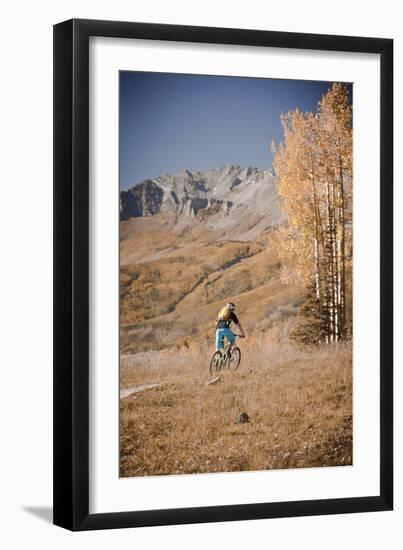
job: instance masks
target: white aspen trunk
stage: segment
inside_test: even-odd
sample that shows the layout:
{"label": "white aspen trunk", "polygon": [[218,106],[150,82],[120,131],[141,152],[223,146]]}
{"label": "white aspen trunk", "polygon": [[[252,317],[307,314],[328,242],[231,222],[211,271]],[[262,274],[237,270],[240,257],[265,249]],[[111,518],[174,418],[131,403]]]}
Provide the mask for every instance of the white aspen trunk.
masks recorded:
{"label": "white aspen trunk", "polygon": [[340,314],[340,335],[341,337],[342,313],[342,272],[341,267],[340,269],[342,263],[341,250],[341,240],[339,239],[338,238],[337,243],[338,268],[337,279],[337,303],[339,308]]}
{"label": "white aspen trunk", "polygon": [[337,257],[336,240],[333,234],[333,241],[332,245],[333,255],[333,264],[334,268],[333,281],[334,308],[335,312],[335,341],[338,342],[339,340],[339,310],[338,303],[339,305],[338,298],[338,264]]}
{"label": "white aspen trunk", "polygon": [[333,284],[333,269],[332,246],[332,223],[330,186],[329,179],[327,176],[326,181],[326,189],[327,211],[327,232],[326,237],[327,243],[326,247],[328,268],[327,296],[329,319],[329,341],[333,342],[335,333],[334,326],[334,307]]}
{"label": "white aspen trunk", "polygon": [[319,305],[321,300],[321,292],[320,269],[320,263],[318,241],[318,221],[317,202],[315,184],[313,173],[311,174],[312,194],[313,215],[314,225],[314,256],[315,274],[315,278],[316,298]]}
{"label": "white aspen trunk", "polygon": [[346,305],[345,294],[346,296],[345,281],[345,208],[344,185],[344,181],[342,159],[342,155],[339,148],[339,184],[340,206],[340,223],[341,231],[340,254],[341,261],[340,278],[340,292],[341,328],[341,334],[343,338],[346,336]]}
{"label": "white aspen trunk", "polygon": [[335,342],[338,342],[340,333],[339,329],[340,323],[338,292],[338,288],[339,266],[337,250],[337,210],[335,198],[335,181],[333,176],[332,181],[332,252],[333,274],[333,292],[334,314],[334,323],[335,331],[334,329]]}
{"label": "white aspen trunk", "polygon": [[320,289],[320,275],[319,264],[318,245],[318,241],[316,237],[314,239],[314,247],[315,269],[315,278],[316,294],[316,298],[319,304],[321,298]]}
{"label": "white aspen trunk", "polygon": [[342,214],[340,190],[338,189],[337,193],[338,203],[337,216],[336,239],[337,270],[337,307],[339,314],[339,324],[338,331],[340,340],[344,340],[344,316],[343,283],[343,274],[344,260],[342,252],[343,226],[344,223]]}

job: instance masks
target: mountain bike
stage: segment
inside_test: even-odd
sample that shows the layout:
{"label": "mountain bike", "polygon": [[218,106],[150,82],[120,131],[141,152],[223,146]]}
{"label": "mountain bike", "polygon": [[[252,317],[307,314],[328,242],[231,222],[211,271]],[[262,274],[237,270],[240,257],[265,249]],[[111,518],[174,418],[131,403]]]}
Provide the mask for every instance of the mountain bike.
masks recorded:
{"label": "mountain bike", "polygon": [[[239,347],[228,341],[227,344],[223,351],[217,350],[213,355],[211,359],[209,368],[210,372],[210,375],[215,375],[214,374],[219,372],[227,366],[230,370],[235,371],[237,370],[240,364],[241,360],[241,351]],[[233,336],[242,338],[242,336],[238,334],[234,334]]]}

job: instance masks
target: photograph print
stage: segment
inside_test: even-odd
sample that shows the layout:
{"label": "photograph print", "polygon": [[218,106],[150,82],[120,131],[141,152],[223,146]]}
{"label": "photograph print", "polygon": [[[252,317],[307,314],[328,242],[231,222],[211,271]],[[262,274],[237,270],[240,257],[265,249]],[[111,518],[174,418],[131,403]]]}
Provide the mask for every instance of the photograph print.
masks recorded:
{"label": "photograph print", "polygon": [[195,474],[352,465],[352,338],[353,328],[352,293],[353,252],[352,245],[352,127],[353,87],[351,83],[122,71],[119,75],[120,251],[120,477]]}

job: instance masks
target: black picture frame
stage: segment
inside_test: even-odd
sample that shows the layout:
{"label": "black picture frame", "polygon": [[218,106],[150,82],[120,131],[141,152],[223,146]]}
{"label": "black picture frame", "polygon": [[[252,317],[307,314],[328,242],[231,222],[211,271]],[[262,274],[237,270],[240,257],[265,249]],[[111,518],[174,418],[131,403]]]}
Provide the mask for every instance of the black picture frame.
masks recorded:
{"label": "black picture frame", "polygon": [[[393,506],[393,219],[393,39],[319,35],[223,28],[215,28],[74,19],[54,25],[54,524],[72,530],[83,530],[194,523],[391,510]],[[380,488],[378,495],[335,499],[247,504],[93,514],[89,513],[89,223],[89,39],[93,36],[302,49],[381,54],[380,188],[380,241],[381,245],[380,274]]]}

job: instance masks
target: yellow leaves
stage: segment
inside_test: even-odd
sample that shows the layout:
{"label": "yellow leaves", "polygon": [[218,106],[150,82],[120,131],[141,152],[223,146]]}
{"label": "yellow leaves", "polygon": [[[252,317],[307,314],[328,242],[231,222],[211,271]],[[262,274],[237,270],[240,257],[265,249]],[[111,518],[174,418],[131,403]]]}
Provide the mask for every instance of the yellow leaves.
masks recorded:
{"label": "yellow leaves", "polygon": [[[285,276],[298,284],[305,285],[311,279],[314,272],[314,239],[323,243],[328,217],[329,200],[333,201],[331,208],[348,208],[347,199],[351,202],[352,160],[352,110],[349,102],[347,86],[335,82],[319,103],[317,113],[303,113],[299,110],[291,111],[280,116],[284,135],[283,142],[274,150],[275,154],[273,163],[278,183],[278,190],[282,201],[282,205],[288,216],[289,234],[284,236],[284,241],[280,248]],[[340,196],[329,197],[328,191],[329,179],[332,183],[332,189],[345,187],[344,194],[344,205]],[[293,273],[287,271],[287,266],[297,266]]]}
{"label": "yellow leaves", "polygon": [[290,283],[299,287],[303,288],[307,277],[309,273],[309,266],[312,261],[310,248],[308,244],[310,237],[300,231],[294,226],[290,226],[278,230],[276,237],[276,241],[275,245],[277,249],[282,267],[282,271],[281,278],[284,283]]}

